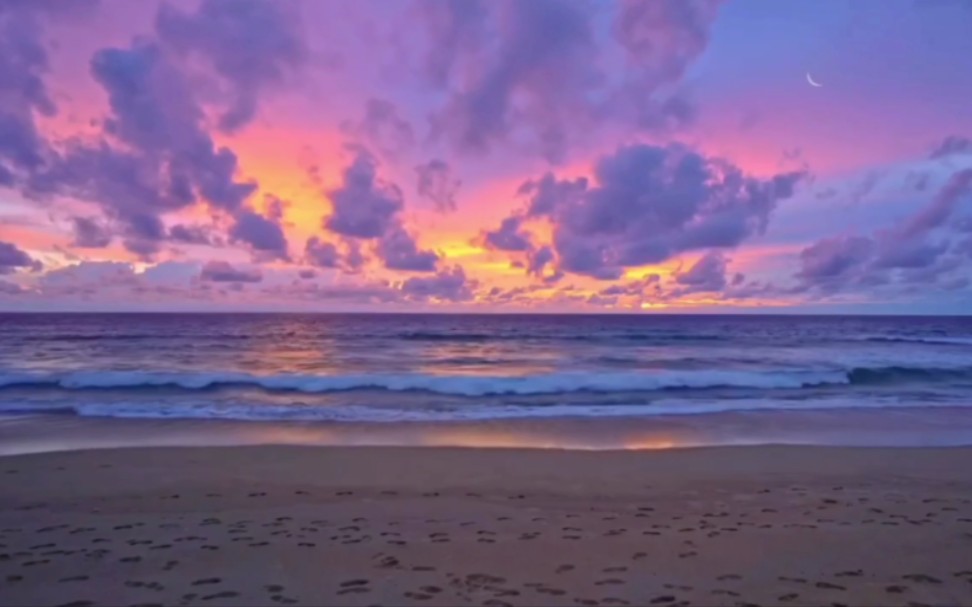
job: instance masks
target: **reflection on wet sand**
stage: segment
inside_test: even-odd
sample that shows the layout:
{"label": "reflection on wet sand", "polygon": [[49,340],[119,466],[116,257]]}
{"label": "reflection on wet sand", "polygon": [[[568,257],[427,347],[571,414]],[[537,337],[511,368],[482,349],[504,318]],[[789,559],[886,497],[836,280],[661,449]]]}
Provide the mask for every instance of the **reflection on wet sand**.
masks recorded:
{"label": "reflection on wet sand", "polygon": [[532,419],[450,422],[343,423],[204,420],[116,419],[64,416],[0,417],[0,455],[65,450],[147,446],[306,445],[311,446],[404,446],[589,450],[651,450],[706,446],[776,444],[806,444],[860,446],[943,446],[972,444],[972,419],[964,408],[905,411],[866,410],[834,412],[820,411],[614,418]]}

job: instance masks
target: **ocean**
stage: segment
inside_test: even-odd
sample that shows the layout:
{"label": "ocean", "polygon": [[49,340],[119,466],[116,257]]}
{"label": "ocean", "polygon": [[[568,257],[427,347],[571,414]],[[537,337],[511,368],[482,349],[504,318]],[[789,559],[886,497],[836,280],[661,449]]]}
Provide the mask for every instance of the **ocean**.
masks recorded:
{"label": "ocean", "polygon": [[972,317],[696,316],[646,315],[95,314],[0,314],[0,420],[39,423],[53,419],[213,420],[299,424],[303,428],[365,427],[451,424],[539,428],[570,427],[572,436],[600,432],[608,419],[616,429],[692,427],[701,444],[733,442],[832,442],[872,444],[972,444]]}

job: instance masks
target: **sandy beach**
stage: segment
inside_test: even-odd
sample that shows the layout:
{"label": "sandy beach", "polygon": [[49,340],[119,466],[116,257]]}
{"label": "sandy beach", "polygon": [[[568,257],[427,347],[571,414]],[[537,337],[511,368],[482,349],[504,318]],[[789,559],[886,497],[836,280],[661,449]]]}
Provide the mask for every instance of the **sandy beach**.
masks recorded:
{"label": "sandy beach", "polygon": [[0,458],[0,603],[7,605],[265,605],[270,604],[395,605],[972,605],[972,450],[751,447],[631,452],[590,452],[491,449],[313,447],[121,448]]}

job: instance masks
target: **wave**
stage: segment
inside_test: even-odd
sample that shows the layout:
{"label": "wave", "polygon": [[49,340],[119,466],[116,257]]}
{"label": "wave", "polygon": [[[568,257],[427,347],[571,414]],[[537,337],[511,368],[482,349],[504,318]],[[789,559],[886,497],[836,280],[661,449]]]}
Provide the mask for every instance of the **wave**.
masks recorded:
{"label": "wave", "polygon": [[670,370],[651,372],[598,373],[555,373],[525,376],[498,376],[391,374],[338,375],[273,375],[261,376],[242,373],[157,373],[126,371],[85,371],[47,375],[25,374],[0,375],[0,387],[15,387],[56,388],[70,390],[103,389],[178,388],[186,390],[203,390],[224,387],[252,387],[270,391],[290,391],[312,393],[322,393],[369,389],[396,392],[416,391],[464,396],[555,394],[577,392],[638,392],[685,388],[751,388],[774,389],[797,388],[837,383],[848,383],[847,375],[839,372],[793,371],[783,372]]}
{"label": "wave", "polygon": [[[56,334],[48,335],[40,334],[20,336],[19,339],[26,341],[49,341],[76,342],[99,341],[160,340],[199,340],[200,334],[154,332],[156,333],[119,333],[115,334],[109,333],[87,334]],[[252,336],[243,334],[222,334],[205,336],[205,338],[216,341],[229,340],[243,340],[252,339]]]}
{"label": "wave", "polygon": [[972,368],[913,368],[893,367],[860,367],[846,370],[775,370],[771,371],[661,370],[601,373],[587,372],[571,372],[518,376],[442,375],[407,374],[314,375],[287,374],[262,376],[243,373],[160,373],[129,371],[83,371],[53,374],[0,374],[0,388],[43,388],[68,390],[173,388],[185,390],[210,390],[228,387],[247,387],[270,391],[321,393],[367,390],[395,392],[424,392],[461,396],[520,395],[558,394],[582,392],[611,393],[644,392],[679,389],[749,388],[756,389],[794,389],[834,385],[871,386],[901,383],[972,382]]}
{"label": "wave", "polygon": [[862,339],[867,342],[886,343],[923,344],[936,345],[972,346],[972,337],[912,337],[890,336],[873,336]]}
{"label": "wave", "polygon": [[705,402],[685,401],[661,401],[650,404],[510,406],[477,406],[450,408],[396,408],[361,406],[325,406],[252,404],[222,405],[210,403],[183,403],[170,401],[147,403],[78,403],[74,404],[0,403],[0,415],[74,415],[84,417],[147,419],[198,419],[257,421],[342,422],[379,423],[410,422],[452,422],[539,418],[574,418],[639,417],[702,415],[738,412],[822,411],[876,409],[916,410],[931,408],[949,409],[972,407],[951,402],[924,402],[919,404],[894,400],[868,400],[835,398],[807,400],[753,399],[736,399]]}
{"label": "wave", "polygon": [[596,342],[601,341],[643,341],[659,343],[726,340],[730,337],[710,334],[664,333],[601,333],[567,334],[559,332],[541,333],[458,333],[436,332],[407,332],[396,334],[366,335],[362,336],[383,339],[400,339],[408,341],[448,341],[471,342],[500,341],[528,341],[532,340]]}

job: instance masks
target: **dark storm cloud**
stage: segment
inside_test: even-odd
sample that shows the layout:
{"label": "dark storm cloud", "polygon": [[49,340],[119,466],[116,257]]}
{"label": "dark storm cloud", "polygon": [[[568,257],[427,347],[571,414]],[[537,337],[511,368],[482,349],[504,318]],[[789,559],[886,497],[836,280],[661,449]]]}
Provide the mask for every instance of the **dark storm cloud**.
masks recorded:
{"label": "dark storm cloud", "polygon": [[72,246],[80,248],[102,248],[106,247],[111,243],[112,235],[107,227],[102,224],[95,218],[78,216],[71,219],[73,235]]}
{"label": "dark storm cloud", "polygon": [[472,290],[474,286],[467,278],[464,271],[461,267],[457,266],[449,270],[443,271],[433,276],[427,277],[415,277],[407,279],[402,285],[401,291],[409,300],[424,300],[435,299],[455,302],[471,300],[473,296]]}
{"label": "dark storm cloud", "polygon": [[250,210],[242,210],[235,215],[235,223],[228,234],[232,240],[246,243],[254,252],[278,259],[285,260],[289,259],[287,240],[279,221],[265,217]]}
{"label": "dark storm cloud", "polygon": [[416,167],[417,179],[417,194],[433,202],[437,210],[441,212],[456,211],[456,206],[455,196],[462,182],[452,176],[450,167],[445,161],[434,159]]}
{"label": "dark storm cloud", "polygon": [[40,270],[42,266],[39,261],[34,260],[25,252],[12,243],[0,241],[0,274],[8,274],[20,269]]}
{"label": "dark storm cloud", "polygon": [[616,279],[624,273],[622,268],[660,262],[686,251],[735,247],[751,236],[764,233],[776,204],[790,197],[804,174],[795,172],[779,174],[767,179],[748,177],[733,165],[716,158],[709,158],[682,146],[661,147],[641,144],[622,147],[597,161],[592,184],[582,179],[572,181],[558,180],[551,174],[524,184],[518,192],[528,197],[527,215],[548,218],[553,224],[554,247],[562,270],[603,279]]}
{"label": "dark storm cloud", "polygon": [[223,131],[234,132],[252,120],[258,109],[261,93],[279,87],[308,61],[308,52],[302,34],[295,4],[263,0],[205,0],[194,13],[187,13],[170,4],[162,4],[156,19],[156,32],[163,42],[180,54],[196,54],[209,62],[215,72],[231,86],[233,98],[230,107],[220,116],[219,125]]}
{"label": "dark storm cloud", "polygon": [[237,269],[227,262],[223,261],[209,261],[202,268],[199,276],[202,281],[223,282],[250,283],[257,283],[262,281],[262,273],[257,269]]}

